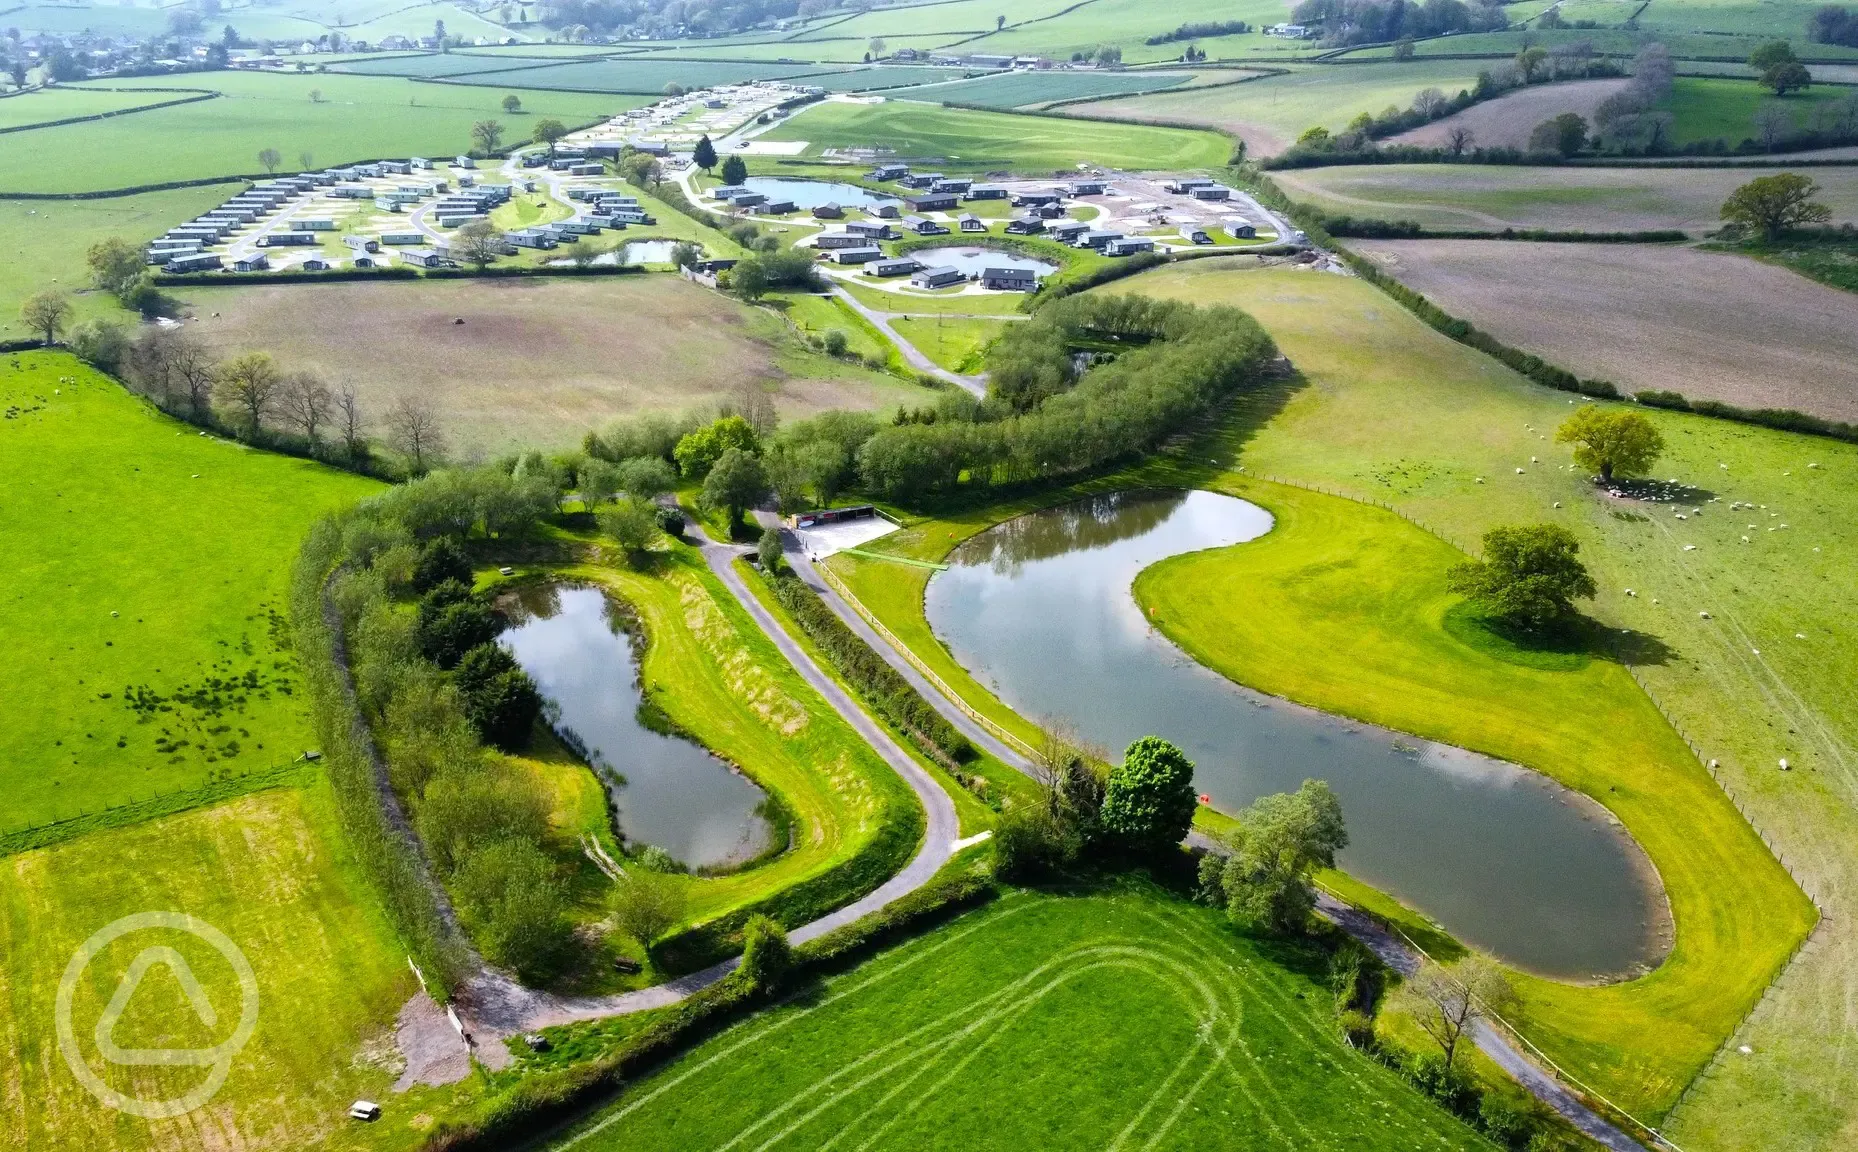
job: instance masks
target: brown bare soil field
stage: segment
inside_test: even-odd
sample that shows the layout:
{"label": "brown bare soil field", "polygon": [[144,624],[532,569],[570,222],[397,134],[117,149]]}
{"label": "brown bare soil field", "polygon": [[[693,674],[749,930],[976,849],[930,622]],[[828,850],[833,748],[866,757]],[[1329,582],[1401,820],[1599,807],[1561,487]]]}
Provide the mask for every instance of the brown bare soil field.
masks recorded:
{"label": "brown bare soil field", "polygon": [[1530,134],[1538,124],[1563,112],[1574,112],[1591,122],[1595,108],[1608,97],[1624,88],[1630,82],[1625,79],[1599,79],[1537,85],[1513,91],[1496,99],[1477,104],[1455,114],[1392,137],[1390,143],[1434,147],[1447,146],[1449,131],[1459,124],[1472,130],[1475,146],[1526,148]]}
{"label": "brown bare soil field", "polygon": [[927,390],[807,351],[791,338],[779,318],[669,275],[619,277],[272,285],[189,290],[185,299],[197,319],[189,324],[225,353],[260,349],[274,354],[283,370],[315,370],[333,382],[352,381],[377,421],[403,391],[433,397],[454,455],[468,460],[519,448],[565,448],[579,443],[585,432],[629,413],[713,408],[751,381],[769,391],[784,418],[835,407],[872,408],[924,402]]}
{"label": "brown bare soil field", "polygon": [[[1679,229],[1698,234],[1720,227],[1720,205],[1735,188],[1757,177],[1788,170],[1784,168],[1519,167],[1483,165],[1415,164],[1347,166],[1273,172],[1269,175],[1290,195],[1335,215],[1414,221],[1432,229],[1500,230],[1507,227],[1600,231]],[[1801,169],[1821,186],[1821,199],[1832,209],[1834,222],[1858,220],[1858,166]]]}
{"label": "brown bare soil field", "polygon": [[1670,390],[1747,407],[1791,408],[1846,421],[1858,420],[1858,296],[1823,286],[1793,273],[1733,254],[1663,246],[1424,240],[1360,242],[1352,246],[1450,313],[1468,320],[1506,342],[1586,377],[1613,380],[1623,391]]}

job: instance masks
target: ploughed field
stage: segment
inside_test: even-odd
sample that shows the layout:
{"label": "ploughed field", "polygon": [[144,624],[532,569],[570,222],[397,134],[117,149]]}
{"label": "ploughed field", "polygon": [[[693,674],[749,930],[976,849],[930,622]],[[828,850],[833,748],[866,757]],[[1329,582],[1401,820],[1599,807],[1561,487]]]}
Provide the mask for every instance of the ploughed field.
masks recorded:
{"label": "ploughed field", "polygon": [[674,277],[638,275],[621,277],[313,284],[187,289],[182,294],[201,321],[191,327],[226,354],[255,348],[272,352],[286,370],[315,369],[333,381],[352,381],[377,425],[404,390],[431,399],[455,455],[488,454],[521,448],[565,448],[579,443],[584,433],[628,413],[711,408],[751,382],[768,390],[784,415],[798,416],[831,407],[886,408],[927,396],[919,387],[799,349],[776,318]]}
{"label": "ploughed field", "polygon": [[1598,79],[1538,85],[1514,90],[1496,99],[1476,104],[1453,115],[1391,137],[1388,143],[1435,147],[1448,146],[1451,129],[1462,126],[1474,134],[1473,147],[1526,148],[1532,130],[1543,121],[1565,112],[1574,112],[1591,122],[1595,108],[1608,97],[1626,88],[1628,79]]}
{"label": "ploughed field", "polygon": [[1219,913],[1127,889],[1083,898],[1015,894],[817,987],[708,1041],[625,1090],[615,1102],[551,1144],[561,1150],[777,1148],[931,1149],[1484,1148],[1482,1138],[1338,1038],[1320,957],[1239,936]]}
{"label": "ploughed field", "polygon": [[1358,250],[1445,309],[1503,340],[1588,378],[1612,379],[1623,391],[1670,390],[1750,408],[1789,408],[1844,421],[1858,420],[1858,297],[1740,255],[1664,246],[1422,240],[1358,242]]}

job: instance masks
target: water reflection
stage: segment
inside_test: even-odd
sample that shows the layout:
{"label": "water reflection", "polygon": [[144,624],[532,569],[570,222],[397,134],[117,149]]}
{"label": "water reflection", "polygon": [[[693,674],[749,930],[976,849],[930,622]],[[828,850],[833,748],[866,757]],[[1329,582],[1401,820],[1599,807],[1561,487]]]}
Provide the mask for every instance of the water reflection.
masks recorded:
{"label": "water reflection", "polygon": [[[1139,736],[1155,732],[1179,743],[1197,763],[1197,787],[1230,812],[1267,793],[1293,789],[1307,776],[1326,778],[1341,797],[1353,842],[1340,861],[1352,873],[1426,911],[1462,939],[1536,971],[1572,977],[1623,973],[1658,956],[1661,901],[1640,852],[1594,805],[1515,765],[1335,717],[1245,690],[1196,663],[1148,625],[1129,589],[1139,571],[1168,556],[1252,540],[1270,529],[1270,515],[1248,502],[1205,492],[1136,492],[1103,496],[1018,518],[974,537],[956,550],[926,590],[927,619],[956,657],[1022,715],[1065,718],[1087,740],[1118,751]],[[1250,611],[1242,585],[1223,592],[1235,619]]]}
{"label": "water reflection", "polygon": [[766,796],[756,785],[695,743],[648,728],[640,719],[641,694],[634,651],[621,606],[596,588],[528,585],[503,602],[516,624],[499,638],[543,692],[558,731],[590,763],[606,785],[626,838],[657,845],[693,868],[718,867],[751,859],[769,845],[771,829],[759,812]]}

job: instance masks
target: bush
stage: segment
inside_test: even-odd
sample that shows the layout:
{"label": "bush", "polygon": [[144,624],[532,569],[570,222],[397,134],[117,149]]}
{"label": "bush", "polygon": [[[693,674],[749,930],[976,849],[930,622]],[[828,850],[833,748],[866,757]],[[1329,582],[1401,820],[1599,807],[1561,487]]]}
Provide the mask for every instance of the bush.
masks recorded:
{"label": "bush", "polygon": [[531,981],[552,974],[565,959],[573,934],[565,916],[568,898],[552,861],[528,839],[506,838],[474,851],[465,861],[454,880],[465,916],[476,924],[478,938],[487,956]]}
{"label": "bush", "polygon": [[500,622],[492,610],[474,599],[464,599],[439,605],[422,601],[417,628],[417,638],[421,654],[445,671],[454,668],[467,651],[493,640],[500,629]]}
{"label": "bush", "polygon": [[412,588],[416,593],[425,594],[443,582],[454,581],[469,589],[474,579],[472,566],[457,542],[449,537],[440,537],[429,542],[422,551],[412,574]]}
{"label": "bush", "polygon": [[1130,744],[1121,763],[1112,768],[1105,792],[1101,816],[1103,831],[1120,849],[1140,854],[1160,853],[1177,847],[1190,828],[1197,800],[1192,785],[1194,765],[1175,745],[1158,737],[1148,735]]}
{"label": "bush", "polygon": [[1420,1090],[1457,1115],[1466,1116],[1474,1114],[1479,1104],[1479,1095],[1475,1086],[1466,1075],[1455,1067],[1447,1065],[1442,1055],[1431,1052],[1412,1054],[1405,1060],[1402,1070],[1406,1077]]}
{"label": "bush", "polygon": [[1507,1148],[1520,1149],[1526,1147],[1537,1126],[1529,1111],[1497,1093],[1492,1092],[1484,1096],[1477,1109],[1477,1126],[1495,1142]]}
{"label": "bush", "polygon": [[749,919],[744,928],[744,949],[738,973],[750,986],[760,992],[770,993],[778,989],[793,966],[792,948],[784,932],[772,919],[761,914]]}

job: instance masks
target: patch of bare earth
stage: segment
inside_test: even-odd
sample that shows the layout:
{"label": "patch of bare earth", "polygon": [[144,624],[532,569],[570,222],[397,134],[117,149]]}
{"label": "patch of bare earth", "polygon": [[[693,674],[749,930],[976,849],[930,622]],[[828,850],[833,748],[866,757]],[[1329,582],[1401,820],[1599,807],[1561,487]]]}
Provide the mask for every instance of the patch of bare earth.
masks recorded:
{"label": "patch of bare earth", "polygon": [[189,324],[223,352],[269,350],[285,370],[314,369],[332,382],[353,382],[369,414],[378,422],[403,391],[430,397],[455,455],[468,460],[522,447],[558,448],[578,444],[585,432],[634,412],[684,410],[716,405],[751,381],[770,391],[783,414],[800,415],[828,407],[872,407],[884,403],[870,375],[821,358],[819,377],[794,377],[780,367],[785,338],[778,322],[721,295],[667,275],[616,277],[274,285],[193,290],[185,299],[197,319]]}
{"label": "patch of bare earth", "polygon": [[1661,246],[1422,240],[1359,242],[1358,250],[1445,309],[1505,341],[1585,377],[1611,380],[1624,391],[1676,390],[1694,399],[1714,399],[1749,408],[1788,408],[1846,421],[1858,420],[1858,296],[1823,286],[1791,272],[1734,254]]}
{"label": "patch of bare earth", "polygon": [[1471,130],[1475,146],[1526,148],[1531,132],[1540,123],[1562,113],[1573,112],[1591,122],[1597,105],[1630,83],[1625,79],[1596,79],[1537,85],[1518,89],[1497,98],[1473,105],[1455,114],[1392,137],[1389,143],[1433,147],[1447,147],[1451,130],[1459,125]]}

